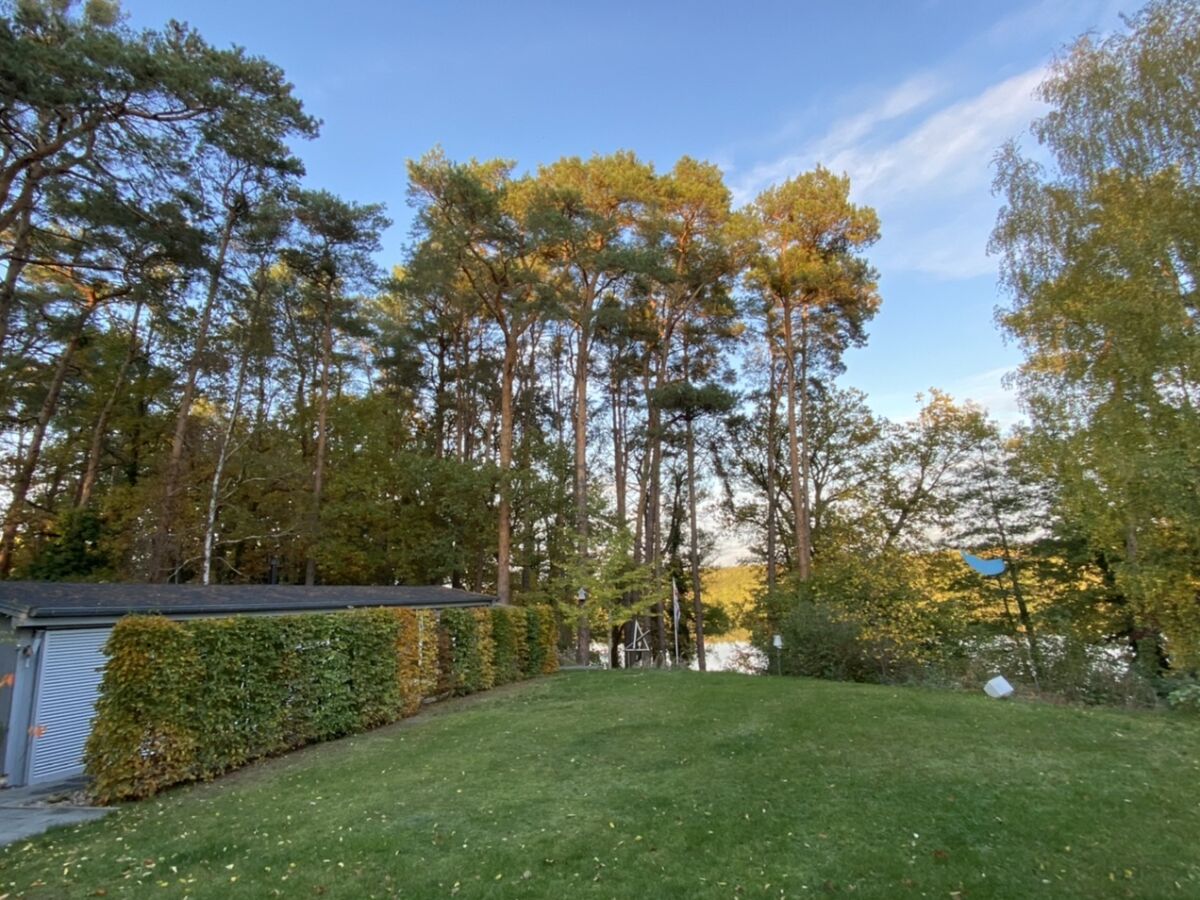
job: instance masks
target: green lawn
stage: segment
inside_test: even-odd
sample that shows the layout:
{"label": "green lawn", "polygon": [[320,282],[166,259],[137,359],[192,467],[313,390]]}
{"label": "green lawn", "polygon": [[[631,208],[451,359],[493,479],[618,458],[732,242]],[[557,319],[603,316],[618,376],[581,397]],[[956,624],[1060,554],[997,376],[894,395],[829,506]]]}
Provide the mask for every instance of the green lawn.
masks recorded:
{"label": "green lawn", "polygon": [[1200,722],[1179,716],[1083,710],[949,693],[731,675],[599,672],[556,675],[429,711],[401,725],[320,747],[127,808],[98,823],[58,832],[0,852],[0,897],[452,897],[960,897],[1198,897],[1200,887]]}

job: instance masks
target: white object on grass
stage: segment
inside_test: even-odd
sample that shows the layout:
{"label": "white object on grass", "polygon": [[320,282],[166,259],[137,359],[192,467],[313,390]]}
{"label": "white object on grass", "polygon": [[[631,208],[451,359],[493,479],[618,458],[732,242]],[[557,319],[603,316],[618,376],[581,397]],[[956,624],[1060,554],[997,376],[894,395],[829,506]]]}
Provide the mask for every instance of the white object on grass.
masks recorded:
{"label": "white object on grass", "polygon": [[1002,676],[996,676],[984,685],[984,692],[990,697],[1000,699],[1006,698],[1013,694],[1014,690],[1013,686]]}

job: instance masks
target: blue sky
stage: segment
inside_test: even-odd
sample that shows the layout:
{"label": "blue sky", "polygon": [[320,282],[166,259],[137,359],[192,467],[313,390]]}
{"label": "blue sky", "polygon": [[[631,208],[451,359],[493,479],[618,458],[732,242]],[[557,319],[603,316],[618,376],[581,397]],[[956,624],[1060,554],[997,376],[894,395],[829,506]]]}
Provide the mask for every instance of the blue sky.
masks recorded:
{"label": "blue sky", "polygon": [[1085,31],[1111,31],[1137,3],[1109,0],[801,2],[396,2],[277,0],[124,0],[132,25],[157,27],[172,18],[190,22],[216,45],[240,44],[282,66],[311,113],[324,120],[321,138],[300,148],[312,184],[361,202],[385,202],[395,223],[385,239],[384,264],[398,263],[408,239],[411,216],[405,201],[404,161],[440,143],[452,158],[504,156],[530,168],[561,157],[630,149],[664,169],[685,154],[720,164],[739,203],[767,185],[820,164],[850,174],[855,200],[877,207],[884,237],[870,255],[881,274],[882,307],[866,349],[851,352],[843,382],[866,391],[875,410],[897,420],[913,415],[916,393],[935,386],[982,403],[1005,424],[1016,420],[1016,404],[999,380],[1020,358],[993,325],[993,310],[1000,300],[995,263],[984,252],[998,204],[990,193],[992,154],[1006,138],[1019,137],[1041,110],[1032,93],[1053,53]]}

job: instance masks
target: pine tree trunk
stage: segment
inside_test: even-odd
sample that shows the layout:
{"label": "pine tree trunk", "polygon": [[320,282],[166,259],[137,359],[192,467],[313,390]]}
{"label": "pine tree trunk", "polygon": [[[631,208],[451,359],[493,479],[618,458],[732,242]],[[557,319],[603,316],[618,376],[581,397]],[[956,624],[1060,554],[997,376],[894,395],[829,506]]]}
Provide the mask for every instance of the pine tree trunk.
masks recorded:
{"label": "pine tree trunk", "polygon": [[75,330],[59,358],[38,414],[33,434],[11,487],[11,500],[0,534],[0,578],[7,578],[11,570],[17,531],[21,522],[28,493],[32,483],[50,420],[54,416],[71,361],[81,342],[83,329],[93,307],[88,309],[79,319]]}
{"label": "pine tree trunk", "polygon": [[177,502],[182,474],[182,466],[187,428],[220,287],[223,277],[226,259],[237,217],[236,211],[232,208],[227,212],[221,233],[216,260],[211,270],[203,307],[196,328],[193,350],[188,361],[184,386],[176,419],[164,482],[164,492],[159,524],[152,544],[149,565],[150,581],[161,582],[168,573],[166,562],[171,535],[176,526]]}
{"label": "pine tree trunk", "polygon": [[[573,493],[577,559],[581,564],[587,559],[589,551],[588,495],[587,472],[588,381],[590,354],[590,327],[591,291],[590,286],[585,285],[584,305],[578,325],[579,329],[574,378],[574,476]],[[590,660],[591,633],[586,611],[581,609],[577,631],[576,663],[580,665],[587,665]]]}
{"label": "pine tree trunk", "polygon": [[250,353],[249,348],[245,348],[240,361],[234,395],[229,415],[229,420],[223,433],[210,489],[203,552],[202,575],[202,584],[207,585],[211,583],[212,559],[216,535],[216,521],[220,506],[220,490],[224,472],[240,412],[242,397],[248,374]]}
{"label": "pine tree trunk", "polygon": [[1018,610],[1018,616],[1024,632],[1035,682],[1039,687],[1044,679],[1044,668],[1032,618],[1021,589],[1014,558],[1011,553],[1006,531],[997,510],[994,495],[989,484],[988,491],[992,498],[995,523],[1000,540],[1003,557],[1010,577],[1014,597]]}
{"label": "pine tree trunk", "polygon": [[798,434],[796,402],[797,398],[797,382],[791,308],[785,301],[783,308],[785,370],[786,376],[788,431],[791,497],[793,503],[795,559],[793,565],[802,581],[809,577],[809,553],[804,512],[805,506],[803,496],[800,467],[800,446]]}
{"label": "pine tree trunk", "polygon": [[510,475],[513,440],[513,388],[518,349],[516,338],[509,330],[505,332],[505,352],[502,369],[501,402],[501,421],[499,437],[499,460],[500,494],[498,515],[497,566],[496,588],[500,604],[508,605],[511,601],[510,568],[511,546],[511,494]]}
{"label": "pine tree trunk", "polygon": [[799,570],[800,580],[806,580],[811,576],[812,560],[812,543],[811,520],[809,503],[810,469],[811,464],[810,457],[809,368],[808,318],[807,307],[801,307],[800,372],[798,381],[800,413],[799,420],[799,441],[800,479],[798,525],[803,539],[799,546],[802,551]]}
{"label": "pine tree trunk", "polygon": [[316,553],[321,531],[320,516],[324,485],[325,464],[327,455],[330,388],[333,350],[333,299],[331,291],[325,298],[323,314],[322,349],[317,429],[309,527],[309,540],[305,571],[305,585],[313,586],[316,579]]}
{"label": "pine tree trunk", "polygon": [[768,405],[766,441],[766,488],[767,502],[766,573],[768,591],[773,593],[777,584],[777,547],[776,460],[777,432],[778,428],[776,396],[777,392],[776,362],[772,341],[768,357],[769,371],[769,386],[766,401]]}
{"label": "pine tree trunk", "polygon": [[[647,397],[648,410],[647,439],[650,444],[650,489],[648,493],[646,514],[647,518],[646,534],[647,560],[651,565],[657,599],[654,605],[656,648],[656,664],[662,667],[666,645],[664,605],[662,599],[661,530],[661,475],[663,456],[661,413],[653,397]],[[655,378],[656,393],[665,380],[666,360],[666,346],[658,363]]]}
{"label": "pine tree trunk", "polygon": [[701,672],[706,671],[706,662],[704,636],[704,609],[703,605],[698,535],[697,512],[694,426],[690,416],[686,424],[688,493],[689,503],[690,560],[695,626],[695,648],[698,667]]}
{"label": "pine tree trunk", "polygon": [[25,258],[30,249],[32,232],[32,205],[28,205],[17,220],[13,231],[11,248],[7,256],[5,278],[0,284],[0,352],[7,342],[16,293],[19,278],[27,264]]}
{"label": "pine tree trunk", "polygon": [[627,523],[627,481],[628,477],[624,428],[624,410],[620,408],[621,396],[617,378],[613,374],[610,381],[611,435],[613,450],[614,481],[615,491],[615,519],[618,529],[624,529]]}

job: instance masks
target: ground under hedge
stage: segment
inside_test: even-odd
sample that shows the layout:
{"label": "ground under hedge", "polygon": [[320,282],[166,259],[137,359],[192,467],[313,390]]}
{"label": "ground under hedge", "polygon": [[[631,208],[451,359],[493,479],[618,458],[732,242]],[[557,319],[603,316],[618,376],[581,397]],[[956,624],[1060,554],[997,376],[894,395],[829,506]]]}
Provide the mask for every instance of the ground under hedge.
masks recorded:
{"label": "ground under hedge", "polygon": [[107,896],[216,898],[305,897],[807,897],[1192,897],[1200,895],[1200,721],[1175,714],[1065,708],[942,692],[786,679],[688,673],[578,672],[523,683],[436,707],[398,725],[315,747],[122,809],[102,822],[56,833],[0,852],[0,895],[47,898]]}

